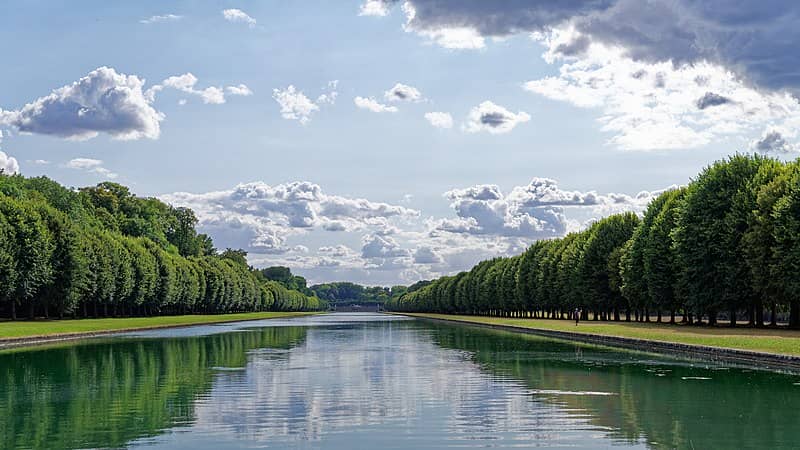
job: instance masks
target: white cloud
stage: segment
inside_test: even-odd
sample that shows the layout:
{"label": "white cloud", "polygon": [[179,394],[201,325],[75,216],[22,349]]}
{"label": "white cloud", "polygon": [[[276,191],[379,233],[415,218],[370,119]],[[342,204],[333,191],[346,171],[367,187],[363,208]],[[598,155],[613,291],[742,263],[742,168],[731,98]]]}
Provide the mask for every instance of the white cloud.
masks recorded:
{"label": "white cloud", "polygon": [[327,91],[319,95],[316,102],[318,105],[327,104],[334,105],[338,95],[337,89],[339,81],[337,80],[332,80],[328,82],[326,87]]}
{"label": "white cloud", "polygon": [[83,140],[95,137],[100,133],[105,133],[116,139],[133,140],[143,138],[158,139],[160,132],[160,122],[165,116],[154,109],[142,91],[144,80],[136,76],[117,73],[113,68],[100,67],[74,83],[55,90],[50,94],[25,105],[21,109],[14,111],[0,111],[0,125],[12,126],[21,132],[50,135],[77,140]]}
{"label": "white cloud", "polygon": [[421,92],[415,87],[396,82],[396,85],[384,92],[384,97],[387,101],[392,102],[404,101],[407,102],[418,102],[424,99],[423,98]]}
{"label": "white cloud", "polygon": [[558,75],[529,81],[523,85],[525,89],[551,99],[570,103],[578,107],[598,109],[600,117],[601,130],[612,134],[607,144],[626,150],[646,150],[695,148],[736,135],[752,135],[764,128],[766,124],[789,120],[800,115],[800,103],[786,92],[772,92],[758,90],[742,82],[737,75],[718,66],[704,62],[676,66],[672,62],[652,63],[635,61],[626,55],[623,49],[592,42],[583,46],[580,53],[564,52],[581,36],[573,29],[556,29],[549,33],[534,36],[547,48],[544,57],[549,63],[561,63]]}
{"label": "white cloud", "polygon": [[383,1],[379,0],[367,0],[360,6],[359,15],[362,16],[384,16],[388,15],[390,9],[390,5]]}
{"label": "white cloud", "polygon": [[319,106],[312,101],[292,85],[289,85],[285,90],[277,89],[273,89],[273,99],[280,105],[282,118],[293,120],[297,120],[302,124],[306,124],[311,118],[312,114],[320,110]]}
{"label": "white cloud", "polygon": [[447,191],[446,198],[450,201],[453,214],[445,217],[421,217],[419,212],[403,206],[325,193],[320,186],[307,181],[270,185],[261,182],[245,183],[228,190],[198,194],[176,193],[159,196],[165,201],[176,206],[188,206],[195,210],[200,221],[199,229],[213,236],[219,247],[243,248],[249,251],[249,263],[260,266],[284,264],[319,281],[349,280],[391,284],[412,282],[468,269],[482,259],[518,254],[536,240],[561,236],[567,232],[578,230],[600,217],[623,211],[642,212],[649,201],[662,191],[645,191],[635,195],[617,194],[599,194],[593,191],[573,191],[560,188],[555,180],[534,177],[529,184],[513,187],[506,193],[494,184],[480,185]]}
{"label": "white cloud", "polygon": [[205,104],[222,104],[226,102],[225,93],[227,91],[229,95],[246,96],[252,95],[252,91],[244,84],[240,84],[236,86],[229,86],[225,88],[213,86],[202,89],[197,89],[198,78],[188,71],[187,73],[180,75],[168,77],[159,84],[153,86],[145,92],[145,95],[151,102],[155,100],[156,94],[166,88],[171,88],[189,94],[200,97]]}
{"label": "white cloud", "polygon": [[398,107],[386,105],[380,103],[373,98],[367,98],[358,96],[354,98],[354,102],[357,107],[363,109],[378,113],[389,112],[393,113],[398,111]]}
{"label": "white cloud", "polygon": [[247,24],[251,28],[255,26],[257,22],[256,20],[243,11],[239,9],[226,9],[222,11],[223,17],[227,20],[231,22],[238,23],[243,23]]}
{"label": "white cloud", "polygon": [[584,209],[584,215],[598,217],[624,211],[642,211],[651,200],[664,190],[651,192],[644,191],[634,196],[623,194],[612,194],[600,195],[593,191],[584,192],[562,190],[555,180],[536,177],[527,186],[515,186],[508,195],[504,195],[497,185],[477,185],[469,188],[452,190],[445,193],[458,217],[454,219],[444,219],[435,223],[436,228],[443,231],[479,235],[490,235],[539,239],[561,236],[577,226],[567,218],[567,210]]}
{"label": "white cloud", "polygon": [[427,112],[424,116],[427,121],[433,126],[437,128],[448,129],[453,128],[453,118],[449,113],[445,112]]}
{"label": "white cloud", "polygon": [[149,24],[163,22],[173,22],[181,20],[184,16],[172,14],[166,14],[164,15],[155,15],[148,18],[140,20],[140,23],[145,24]]}
{"label": "white cloud", "polygon": [[475,132],[486,131],[492,134],[500,134],[509,132],[521,123],[526,122],[530,120],[530,115],[522,111],[515,114],[507,109],[490,101],[485,101],[476,107],[472,108],[469,114],[467,123],[465,125],[465,130],[469,132]]}
{"label": "white cloud", "polygon": [[362,257],[367,258],[396,258],[407,257],[411,254],[408,250],[401,248],[397,242],[392,237],[373,234],[365,236],[362,242]]}
{"label": "white cloud", "polygon": [[261,182],[239,184],[233,189],[202,194],[176,193],[160,196],[163,200],[178,206],[188,206],[195,210],[202,226],[224,232],[226,241],[236,246],[271,252],[284,252],[288,249],[285,244],[288,237],[316,230],[328,230],[353,231],[370,229],[377,233],[383,234],[392,227],[385,220],[391,218],[418,217],[418,212],[408,208],[364,199],[325,194],[319,185],[308,182],[294,182],[271,186]]}
{"label": "white cloud", "polygon": [[0,151],[0,171],[6,175],[11,174],[15,174],[19,173],[19,165],[17,160],[13,157],[9,155],[2,151]]}
{"label": "white cloud", "polygon": [[84,171],[95,174],[108,179],[116,179],[118,175],[103,166],[103,162],[102,160],[87,158],[76,158],[66,162],[65,167],[67,168]]}
{"label": "white cloud", "polygon": [[231,95],[242,96],[249,96],[254,95],[252,91],[249,87],[244,84],[240,84],[237,86],[229,86],[225,88],[226,92]]}

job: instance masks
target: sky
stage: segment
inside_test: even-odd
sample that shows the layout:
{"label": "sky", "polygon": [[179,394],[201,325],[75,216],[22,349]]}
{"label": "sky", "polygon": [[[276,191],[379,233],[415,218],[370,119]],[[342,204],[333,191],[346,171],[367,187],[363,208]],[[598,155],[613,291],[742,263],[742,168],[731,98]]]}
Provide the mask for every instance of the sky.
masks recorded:
{"label": "sky", "polygon": [[0,168],[28,176],[45,175],[74,188],[111,180],[129,186],[133,192],[196,210],[200,230],[211,234],[218,248],[244,248],[253,266],[287,265],[313,283],[346,280],[372,285],[406,284],[468,269],[481,259],[517,254],[535,241],[581,230],[600,217],[627,210],[640,213],[659,192],[687,183],[711,162],[735,153],[758,153],[793,160],[800,149],[800,51],[800,4],[793,1],[649,0],[483,1],[479,0],[227,1],[8,1],[0,18],[3,64],[0,79]]}

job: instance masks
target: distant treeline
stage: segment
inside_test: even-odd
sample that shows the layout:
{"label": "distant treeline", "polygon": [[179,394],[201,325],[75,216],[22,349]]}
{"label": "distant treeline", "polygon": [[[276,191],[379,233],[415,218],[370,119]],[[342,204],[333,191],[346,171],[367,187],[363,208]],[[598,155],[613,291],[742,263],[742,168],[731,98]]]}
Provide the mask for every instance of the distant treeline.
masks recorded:
{"label": "distant treeline", "polygon": [[396,310],[518,317],[545,317],[566,318],[579,308],[585,320],[592,311],[594,320],[649,320],[654,314],[660,322],[664,313],[674,322],[676,314],[689,323],[703,320],[714,325],[721,313],[727,318],[746,317],[752,325],[762,326],[767,318],[774,325],[779,316],[787,314],[790,327],[800,327],[800,162],[783,163],[766,157],[737,155],[709,166],[686,187],[665,192],[652,201],[641,219],[631,213],[616,215],[597,221],[585,231],[569,234],[563,238],[536,242],[522,255],[483,261],[469,271],[438,279],[424,288],[387,303],[387,307]]}
{"label": "distant treeline", "polygon": [[311,286],[310,289],[317,297],[332,304],[367,303],[372,303],[385,304],[393,299],[396,300],[401,296],[409,292],[413,292],[431,283],[431,281],[424,280],[415,283],[409,286],[396,285],[391,287],[371,286],[365,286],[349,282],[335,282],[319,284]]}
{"label": "distant treeline", "polygon": [[45,177],[31,178],[4,175],[0,171],[0,317],[35,316],[101,316],[212,313],[273,310],[315,310],[328,307],[316,297],[289,289],[248,266],[245,251],[228,249],[218,253],[209,237],[196,231],[197,218],[191,209],[172,207],[154,198],[135,197],[125,186],[108,182],[77,190],[68,189]]}

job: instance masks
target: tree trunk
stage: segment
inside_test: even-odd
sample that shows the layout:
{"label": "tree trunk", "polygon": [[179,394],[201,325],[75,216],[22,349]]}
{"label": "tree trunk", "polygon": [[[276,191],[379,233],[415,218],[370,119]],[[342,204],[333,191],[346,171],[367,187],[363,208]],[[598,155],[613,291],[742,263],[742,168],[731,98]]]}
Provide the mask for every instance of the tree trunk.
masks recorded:
{"label": "tree trunk", "polygon": [[35,317],[35,305],[33,300],[32,298],[29,302],[29,319],[33,320]]}
{"label": "tree trunk", "polygon": [[676,312],[674,309],[670,311],[670,324],[675,324],[676,322],[675,317],[676,319]]}
{"label": "tree trunk", "polygon": [[777,325],[777,307],[778,307],[777,303],[773,303],[772,305],[771,314],[771,326],[776,327]]}
{"label": "tree trunk", "polygon": [[789,328],[800,328],[800,300],[793,300],[790,304],[790,309]]}
{"label": "tree trunk", "polygon": [[755,325],[760,328],[765,326],[764,325],[764,309],[762,301],[758,300],[756,307],[756,311],[755,318],[756,316],[756,321]]}
{"label": "tree trunk", "polygon": [[631,320],[631,314],[630,309],[626,309],[626,317],[625,321],[628,322],[632,321]]}
{"label": "tree trunk", "polygon": [[730,312],[729,327],[733,328],[736,327],[736,309],[732,308]]}
{"label": "tree trunk", "polygon": [[12,320],[17,320],[16,309],[16,300],[14,299],[12,299],[11,304],[11,316]]}

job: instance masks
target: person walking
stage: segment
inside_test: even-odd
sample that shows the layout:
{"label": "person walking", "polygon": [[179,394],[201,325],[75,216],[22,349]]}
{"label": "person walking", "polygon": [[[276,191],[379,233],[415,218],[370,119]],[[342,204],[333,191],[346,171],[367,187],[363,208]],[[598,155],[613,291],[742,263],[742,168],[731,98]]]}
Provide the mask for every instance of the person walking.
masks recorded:
{"label": "person walking", "polygon": [[582,311],[578,308],[575,308],[574,312],[573,312],[575,320],[575,324],[577,327],[580,319],[580,316]]}

